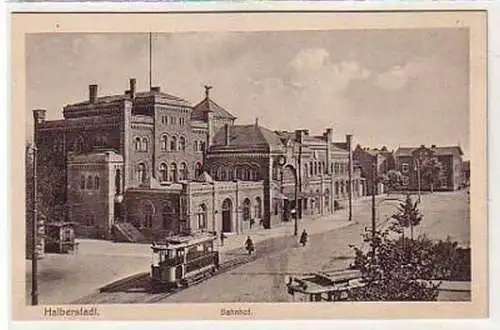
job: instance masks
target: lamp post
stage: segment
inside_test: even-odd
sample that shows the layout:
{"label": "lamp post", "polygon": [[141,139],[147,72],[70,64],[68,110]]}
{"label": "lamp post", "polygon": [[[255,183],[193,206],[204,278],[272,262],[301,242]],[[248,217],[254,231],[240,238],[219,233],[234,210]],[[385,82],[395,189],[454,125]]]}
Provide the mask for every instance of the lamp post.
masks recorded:
{"label": "lamp post", "polygon": [[415,162],[415,171],[417,172],[417,176],[418,194],[418,201],[420,204],[421,200],[421,174],[420,163],[419,159],[416,159]]}
{"label": "lamp post", "polygon": [[32,234],[32,249],[31,253],[32,265],[32,278],[31,305],[38,305],[38,263],[37,246],[38,234],[37,236],[38,228],[37,201],[37,148],[34,143],[31,147],[33,157],[32,180],[32,224],[31,228]]}
{"label": "lamp post", "polygon": [[372,163],[372,171],[371,180],[372,190],[371,188],[372,194],[372,217],[371,221],[372,229],[372,255],[374,258],[375,254],[375,246],[374,241],[375,237],[376,225],[376,214],[375,193],[375,173],[376,167],[375,163]]}

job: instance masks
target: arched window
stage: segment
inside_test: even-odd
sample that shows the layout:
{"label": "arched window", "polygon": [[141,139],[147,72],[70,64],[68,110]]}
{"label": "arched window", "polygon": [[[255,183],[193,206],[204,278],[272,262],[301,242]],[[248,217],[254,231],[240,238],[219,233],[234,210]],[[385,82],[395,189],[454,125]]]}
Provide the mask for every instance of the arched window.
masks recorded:
{"label": "arched window", "polygon": [[180,151],[185,151],[186,147],[185,142],[185,138],[181,136],[179,139],[178,147]]}
{"label": "arched window", "polygon": [[201,141],[203,142],[200,142],[200,149],[201,151],[205,151],[205,142]]}
{"label": "arched window", "polygon": [[144,164],[143,163],[139,163],[137,169],[137,181],[140,183],[144,183],[146,180],[146,169]]}
{"label": "arched window", "polygon": [[309,173],[309,168],[307,163],[305,163],[304,166],[304,176],[307,177],[308,177]]}
{"label": "arched window", "polygon": [[169,181],[176,182],[177,180],[177,164],[173,162],[170,166],[170,170]]}
{"label": "arched window", "polygon": [[207,227],[207,207],[204,205],[206,204],[201,204],[198,208],[198,228],[202,230],[206,229]]}
{"label": "arched window", "polygon": [[185,164],[184,162],[180,164],[179,175],[179,180],[187,180],[188,176],[188,172],[186,162]]}
{"label": "arched window", "polygon": [[251,207],[251,203],[249,199],[247,198],[246,198],[243,203],[243,220],[249,220],[251,216],[250,211]]}
{"label": "arched window", "polygon": [[148,151],[149,148],[148,144],[148,140],[145,136],[142,140],[142,150],[144,151]]}
{"label": "arched window", "polygon": [[86,188],[89,189],[93,189],[93,180],[92,176],[89,175],[87,178],[87,184]]}
{"label": "arched window", "polygon": [[85,186],[86,180],[84,175],[81,175],[80,180],[80,189],[84,190],[85,188]]}
{"label": "arched window", "polygon": [[136,137],[135,140],[135,150],[137,151],[141,151],[141,139],[138,137]]}
{"label": "arched window", "polygon": [[195,177],[198,178],[202,173],[202,167],[201,163],[197,162],[195,165]]}
{"label": "arched window", "polygon": [[199,146],[198,141],[194,141],[193,146],[195,152],[199,151]]}
{"label": "arched window", "polygon": [[227,179],[227,172],[226,170],[221,168],[220,170],[219,177],[221,181],[226,181]]}
{"label": "arched window", "polygon": [[332,175],[334,172],[334,163],[331,163],[330,167],[330,171]]}
{"label": "arched window", "polygon": [[176,151],[177,149],[177,138],[174,136],[173,135],[170,141],[170,150],[172,151]]}
{"label": "arched window", "polygon": [[235,171],[235,175],[236,179],[242,180],[243,178],[243,170],[240,166],[236,167]]}
{"label": "arched window", "polygon": [[233,180],[234,176],[234,174],[233,176],[234,172],[231,168],[227,168],[226,170],[226,174],[227,180]]}
{"label": "arched window", "polygon": [[121,192],[121,174],[120,169],[117,169],[115,175],[115,190],[116,194],[122,193]]}
{"label": "arched window", "polygon": [[255,202],[254,208],[255,212],[255,218],[261,218],[262,216],[262,204],[261,199],[260,197],[256,197]]}
{"label": "arched window", "polygon": [[162,135],[161,138],[161,150],[164,151],[168,150],[168,136],[166,135]]}
{"label": "arched window", "polygon": [[329,189],[326,189],[325,192],[325,207],[328,211],[329,208],[330,194],[330,193]]}
{"label": "arched window", "polygon": [[168,169],[166,164],[165,163],[161,163],[160,168],[160,181],[168,181]]}
{"label": "arched window", "polygon": [[99,190],[100,184],[100,180],[98,176],[95,176],[94,179],[94,186],[95,190]]}
{"label": "arched window", "polygon": [[335,182],[335,195],[338,196],[339,194],[339,182]]}
{"label": "arched window", "polygon": [[322,169],[324,174],[328,173],[327,172],[327,169],[326,164],[323,160],[322,165]]}

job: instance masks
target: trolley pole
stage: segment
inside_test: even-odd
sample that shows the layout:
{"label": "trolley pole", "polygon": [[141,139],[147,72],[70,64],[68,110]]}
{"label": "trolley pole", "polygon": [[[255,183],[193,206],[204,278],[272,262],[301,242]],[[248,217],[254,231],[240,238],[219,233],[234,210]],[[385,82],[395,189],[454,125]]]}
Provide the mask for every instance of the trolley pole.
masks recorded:
{"label": "trolley pole", "polygon": [[34,143],[32,147],[33,157],[33,166],[32,189],[32,249],[31,253],[32,265],[32,280],[31,303],[33,305],[38,305],[38,281],[37,274],[38,270],[37,249],[37,235],[38,227],[37,204],[37,149]]}
{"label": "trolley pole", "polygon": [[372,183],[371,181],[372,189],[372,217],[371,221],[372,231],[372,254],[374,258],[375,256],[375,244],[376,220],[376,214],[375,193],[375,163],[372,163]]}
{"label": "trolley pole", "polygon": [[297,236],[298,234],[298,190],[298,183],[297,172],[296,170],[295,177],[295,185],[294,204],[295,202],[294,208],[295,212],[293,212],[294,222],[294,236]]}

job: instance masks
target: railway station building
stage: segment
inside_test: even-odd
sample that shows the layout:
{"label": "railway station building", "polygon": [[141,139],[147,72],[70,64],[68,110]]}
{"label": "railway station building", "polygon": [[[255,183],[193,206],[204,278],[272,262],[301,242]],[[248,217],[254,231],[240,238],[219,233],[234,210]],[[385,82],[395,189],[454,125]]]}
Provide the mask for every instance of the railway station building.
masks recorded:
{"label": "railway station building", "polygon": [[51,176],[57,207],[63,210],[60,216],[63,220],[79,223],[76,229],[79,236],[130,241],[150,240],[181,232],[208,231],[241,233],[264,228],[270,228],[292,222],[295,216],[299,218],[327,215],[348,206],[348,200],[360,196],[362,184],[360,175],[361,169],[353,165],[352,152],[352,135],[347,135],[340,141],[334,141],[333,129],[327,128],[321,135],[313,136],[305,129],[290,131],[273,131],[262,126],[256,121],[247,125],[236,124],[236,117],[215,102],[210,95],[210,87],[206,87],[204,98],[194,105],[183,99],[164,92],[158,87],[152,87],[149,91],[137,92],[135,79],[130,79],[129,90],[117,95],[99,96],[97,85],[90,85],[88,100],[64,106],[62,119],[47,121],[45,109],[33,109],[36,143],[38,150],[37,161],[45,176]]}

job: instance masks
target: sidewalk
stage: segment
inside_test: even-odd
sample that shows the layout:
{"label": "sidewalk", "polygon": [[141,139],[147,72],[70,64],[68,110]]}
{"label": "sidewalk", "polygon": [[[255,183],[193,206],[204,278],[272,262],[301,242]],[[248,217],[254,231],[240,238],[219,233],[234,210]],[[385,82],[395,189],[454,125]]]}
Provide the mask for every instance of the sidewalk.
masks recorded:
{"label": "sidewalk", "polygon": [[[293,220],[289,222],[280,224],[273,228],[267,229],[261,229],[250,232],[237,234],[235,233],[226,233],[226,238],[224,241],[223,246],[220,245],[220,239],[217,240],[219,251],[223,254],[238,249],[243,248],[246,239],[249,235],[255,244],[270,239],[288,236],[293,236],[294,232],[294,222]],[[309,235],[330,231],[345,227],[357,223],[354,221],[347,221],[347,210],[339,210],[336,213],[322,216],[310,217],[298,220],[298,237],[304,228]]]}

